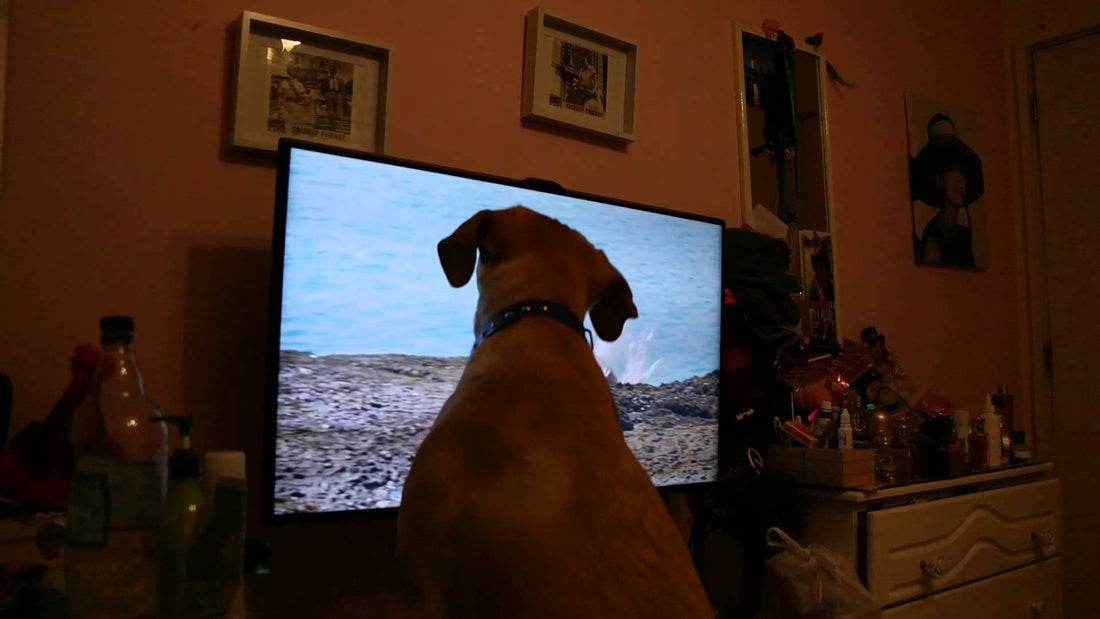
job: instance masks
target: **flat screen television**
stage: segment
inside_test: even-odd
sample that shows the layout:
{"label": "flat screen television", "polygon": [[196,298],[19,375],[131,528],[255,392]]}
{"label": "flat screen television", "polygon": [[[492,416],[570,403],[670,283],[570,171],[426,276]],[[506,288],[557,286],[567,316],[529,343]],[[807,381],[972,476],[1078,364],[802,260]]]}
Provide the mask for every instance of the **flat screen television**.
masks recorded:
{"label": "flat screen television", "polygon": [[632,289],[640,317],[628,321],[616,342],[595,341],[594,353],[611,386],[626,441],[656,486],[710,483],[717,477],[722,235],[722,220],[561,190],[552,184],[512,180],[286,140],[280,144],[273,241],[264,489],[264,516],[278,520],[297,515],[396,508],[413,454],[459,380],[472,345],[477,285],[451,288],[440,265],[435,245],[477,211],[521,204],[556,219],[581,232],[621,271]]}

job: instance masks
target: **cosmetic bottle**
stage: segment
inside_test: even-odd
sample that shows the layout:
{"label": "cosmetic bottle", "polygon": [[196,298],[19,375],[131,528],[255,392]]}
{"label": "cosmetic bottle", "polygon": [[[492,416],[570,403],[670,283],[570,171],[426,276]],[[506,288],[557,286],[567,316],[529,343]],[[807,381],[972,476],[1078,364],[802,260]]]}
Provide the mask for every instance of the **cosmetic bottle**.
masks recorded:
{"label": "cosmetic bottle", "polygon": [[997,413],[992,401],[991,395],[987,395],[983,411],[984,429],[987,436],[988,451],[987,466],[991,468],[1001,467],[1002,463],[1002,444],[1001,435],[1002,429],[1001,422],[1001,417]]}
{"label": "cosmetic bottle", "polygon": [[158,617],[181,617],[188,612],[184,605],[188,598],[193,597],[189,587],[189,555],[195,542],[197,526],[206,502],[199,480],[200,464],[198,455],[190,446],[191,417],[177,416],[151,418],[153,422],[177,423],[182,446],[174,450],[169,461],[169,478],[166,498],[162,507],[157,537],[157,596],[156,604]]}
{"label": "cosmetic bottle", "polygon": [[838,432],[838,449],[853,449],[853,432],[850,414],[847,407],[841,411]]}
{"label": "cosmetic bottle", "polygon": [[989,457],[989,441],[984,429],[985,420],[980,417],[972,421],[972,427],[968,439],[971,468],[972,470],[983,469],[987,468]]}

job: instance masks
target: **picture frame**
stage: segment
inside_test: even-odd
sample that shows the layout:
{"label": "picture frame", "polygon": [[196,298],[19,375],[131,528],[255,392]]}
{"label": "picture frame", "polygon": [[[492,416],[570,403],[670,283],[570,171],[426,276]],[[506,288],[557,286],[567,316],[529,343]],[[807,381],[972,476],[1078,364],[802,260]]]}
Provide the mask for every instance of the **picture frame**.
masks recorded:
{"label": "picture frame", "polygon": [[833,341],[838,341],[838,335],[835,308],[835,303],[826,301],[804,301],[799,304],[801,319],[801,329],[804,336],[814,338]]}
{"label": "picture frame", "polygon": [[234,77],[231,147],[276,152],[279,138],[287,137],[379,154],[384,153],[389,79],[392,73],[392,52],[390,48],[358,37],[244,10],[241,16]]}
{"label": "picture frame", "polygon": [[913,231],[912,238],[915,265],[967,269],[984,269],[990,267],[989,208],[984,196],[985,189],[979,132],[979,119],[976,113],[958,105],[929,98],[916,93],[906,92],[904,96],[909,161],[910,203]]}
{"label": "picture frame", "polygon": [[808,230],[799,230],[799,250],[800,270],[803,295],[806,300],[835,302],[835,283],[832,267],[834,263],[831,234],[827,232]]}
{"label": "picture frame", "polygon": [[526,16],[522,104],[522,120],[540,122],[577,129],[617,142],[628,143],[636,140],[636,93],[638,45],[552,14],[537,6]]}

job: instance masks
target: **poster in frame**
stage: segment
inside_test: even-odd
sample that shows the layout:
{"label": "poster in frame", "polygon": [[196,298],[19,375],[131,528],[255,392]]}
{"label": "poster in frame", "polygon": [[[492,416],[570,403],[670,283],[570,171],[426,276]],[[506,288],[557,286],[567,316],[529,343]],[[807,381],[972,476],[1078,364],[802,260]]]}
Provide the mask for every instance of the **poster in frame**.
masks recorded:
{"label": "poster in frame", "polygon": [[236,58],[231,146],[243,148],[276,151],[279,138],[287,137],[380,154],[384,152],[387,101],[392,52],[389,48],[360,38],[256,13],[245,10],[240,19],[240,35]]}
{"label": "poster in frame", "polygon": [[537,7],[526,16],[522,105],[522,119],[579,129],[603,138],[625,143],[634,141],[636,134],[635,111],[638,45],[548,13]]}

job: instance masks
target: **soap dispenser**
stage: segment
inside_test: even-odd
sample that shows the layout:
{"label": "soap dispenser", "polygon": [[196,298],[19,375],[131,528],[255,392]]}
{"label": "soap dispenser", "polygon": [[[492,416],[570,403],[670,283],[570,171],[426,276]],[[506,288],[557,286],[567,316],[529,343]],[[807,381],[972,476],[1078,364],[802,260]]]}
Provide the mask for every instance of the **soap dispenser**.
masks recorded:
{"label": "soap dispenser", "polygon": [[198,455],[191,447],[190,438],[193,418],[188,416],[167,416],[154,419],[161,422],[178,424],[181,446],[173,451],[169,461],[169,478],[166,496],[162,508],[157,537],[157,595],[156,604],[158,616],[163,617],[182,616],[185,612],[185,590],[188,579],[188,556],[195,537],[195,530],[205,502],[205,497],[200,482],[200,463]]}

